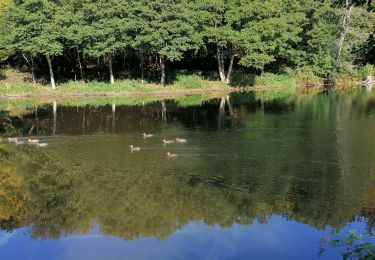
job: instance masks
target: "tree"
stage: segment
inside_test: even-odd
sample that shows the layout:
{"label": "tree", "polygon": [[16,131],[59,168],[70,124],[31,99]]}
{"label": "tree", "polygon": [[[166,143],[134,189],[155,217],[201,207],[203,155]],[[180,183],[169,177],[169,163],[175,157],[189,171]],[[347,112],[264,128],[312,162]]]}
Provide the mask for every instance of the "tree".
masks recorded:
{"label": "tree", "polygon": [[[10,2],[10,0],[0,0],[0,35],[4,35],[3,21],[5,9],[9,4]],[[6,50],[4,41],[4,37],[0,37],[0,61],[1,61],[7,58],[10,53],[7,51]]]}
{"label": "tree", "polygon": [[58,2],[45,0],[37,0],[21,1],[17,0],[10,7],[5,16],[4,27],[5,27],[4,40],[8,49],[18,52],[29,54],[31,58],[37,55],[45,55],[48,64],[52,89],[55,89],[56,87],[52,64],[52,57],[62,54],[63,47],[60,41],[61,39],[60,25],[56,15],[59,7]]}
{"label": "tree", "polygon": [[241,60],[241,64],[245,66],[249,66],[260,69],[263,74],[265,65],[278,60],[283,60],[292,63],[300,59],[301,52],[296,48],[301,40],[302,25],[305,23],[306,18],[299,5],[291,1],[285,0],[272,0],[267,2],[261,1],[252,1],[243,5],[242,10],[243,14],[241,18],[242,28],[240,32],[241,44],[243,48],[244,54]]}
{"label": "tree", "polygon": [[86,0],[81,2],[82,13],[84,18],[84,24],[80,31],[84,32],[83,36],[85,45],[84,50],[90,56],[97,58],[104,57],[108,64],[109,69],[110,83],[114,85],[113,60],[114,56],[119,52],[122,51],[131,46],[131,38],[128,33],[128,25],[129,21],[128,16],[130,1],[124,0],[98,0],[94,1]]}
{"label": "tree", "polygon": [[[216,56],[218,64],[218,69],[221,82],[226,83],[230,83],[230,79],[233,68],[235,57],[239,55],[238,45],[239,41],[239,31],[235,29],[238,16],[234,19],[241,11],[241,7],[236,0],[217,0],[211,1],[209,0],[201,1],[196,0],[196,9],[201,28],[201,35],[206,44],[206,48],[209,48],[209,45],[213,45],[216,50]],[[230,61],[227,70],[225,64],[228,59]]]}
{"label": "tree", "polygon": [[190,10],[188,1],[180,0],[175,1],[169,0],[150,1],[142,0],[137,2],[136,6],[138,30],[135,39],[137,45],[158,55],[160,63],[161,77],[160,81],[162,85],[166,85],[166,61],[177,61],[182,59],[185,52],[192,49],[197,49],[199,45],[195,32],[196,26],[196,22],[193,18],[193,14]]}
{"label": "tree", "polygon": [[348,34],[352,20],[352,12],[354,7],[357,6],[361,6],[366,8],[370,10],[373,10],[375,5],[372,0],[334,0],[334,2],[345,10],[344,13],[342,20],[342,26],[339,39],[337,45],[336,65],[339,63],[341,55],[342,49],[343,49],[347,34]]}
{"label": "tree", "polygon": [[83,82],[84,80],[83,69],[81,61],[81,54],[83,51],[85,45],[86,35],[85,19],[84,14],[82,10],[82,1],[74,0],[67,0],[61,8],[61,17],[58,18],[61,22],[62,29],[65,33],[63,35],[66,47],[70,49],[76,53],[81,79]]}

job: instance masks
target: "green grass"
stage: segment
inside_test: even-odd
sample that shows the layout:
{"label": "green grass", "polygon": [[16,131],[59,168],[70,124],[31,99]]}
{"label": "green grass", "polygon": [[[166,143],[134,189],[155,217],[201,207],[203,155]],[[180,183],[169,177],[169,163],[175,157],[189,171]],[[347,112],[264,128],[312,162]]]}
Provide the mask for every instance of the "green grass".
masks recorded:
{"label": "green grass", "polygon": [[256,76],[255,79],[255,85],[258,86],[280,87],[284,87],[288,90],[291,88],[295,88],[296,84],[296,78],[294,75],[284,74],[278,74],[266,73],[262,76]]}

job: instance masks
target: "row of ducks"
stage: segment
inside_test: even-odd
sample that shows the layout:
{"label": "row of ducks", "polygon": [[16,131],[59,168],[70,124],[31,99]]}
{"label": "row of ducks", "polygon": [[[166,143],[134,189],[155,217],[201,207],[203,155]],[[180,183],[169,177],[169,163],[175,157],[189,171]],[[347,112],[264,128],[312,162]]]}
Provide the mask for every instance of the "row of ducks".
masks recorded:
{"label": "row of ducks", "polygon": [[26,141],[22,141],[17,138],[8,138],[8,141],[11,143],[13,143],[17,145],[22,145],[27,143],[31,145],[34,145],[38,147],[46,147],[49,145],[46,143],[41,143],[39,139],[30,139],[30,138],[25,142]]}
{"label": "row of ducks", "polygon": [[[187,143],[187,139],[177,138],[174,140],[169,140],[163,139],[162,141],[164,145],[176,143],[181,143],[179,144]],[[137,152],[141,151],[141,148],[133,145],[128,146],[130,147],[131,152]],[[177,156],[179,155],[168,152],[166,154],[168,158],[172,158],[179,157]],[[143,133],[143,138],[146,139],[154,137],[154,135],[153,134],[149,134]]]}

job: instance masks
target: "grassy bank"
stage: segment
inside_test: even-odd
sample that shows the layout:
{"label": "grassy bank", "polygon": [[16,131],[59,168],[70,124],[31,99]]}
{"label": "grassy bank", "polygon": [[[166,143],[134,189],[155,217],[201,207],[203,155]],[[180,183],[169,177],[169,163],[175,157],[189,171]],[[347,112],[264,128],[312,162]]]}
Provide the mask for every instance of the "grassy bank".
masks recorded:
{"label": "grassy bank", "polygon": [[245,88],[251,89],[268,88],[276,89],[281,88],[294,88],[296,84],[295,76],[285,75],[267,74],[261,77],[250,74],[246,74],[240,71],[234,74],[232,84],[224,84],[218,81],[212,80],[212,77],[204,77],[199,74],[187,75],[177,75],[171,84],[164,87],[162,85],[148,82],[142,84],[139,80],[129,79],[121,79],[116,81],[114,85],[109,84],[105,82],[93,81],[88,82],[72,81],[58,84],[57,89],[52,90],[48,84],[34,83],[30,82],[31,77],[28,73],[24,73],[11,69],[6,69],[2,71],[0,79],[0,96],[4,97],[9,96],[19,97],[26,96],[50,96],[54,97],[63,96],[93,96],[108,95],[112,96],[133,95],[164,95],[193,94],[217,91],[230,91],[241,90]]}
{"label": "grassy bank", "polygon": [[[21,72],[10,68],[4,69],[0,72],[0,98],[17,98],[50,97],[54,98],[63,97],[80,97],[84,96],[88,97],[109,96],[140,96],[145,95],[168,96],[172,96],[231,91],[246,90],[268,91],[267,96],[271,96],[275,98],[289,96],[302,89],[316,89],[323,85],[323,80],[309,71],[289,71],[279,74],[266,73],[261,76],[249,73],[243,70],[237,70],[233,75],[231,84],[224,84],[218,81],[212,80],[216,78],[212,76],[203,76],[198,72],[195,74],[176,74],[171,84],[164,87],[162,85],[149,82],[142,83],[138,80],[132,79],[121,79],[116,81],[114,85],[109,84],[105,82],[95,81],[84,82],[78,81],[71,81],[59,83],[57,89],[52,90],[48,84],[34,83],[30,81],[31,77],[29,73]],[[349,86],[353,86],[351,78],[346,80]]]}

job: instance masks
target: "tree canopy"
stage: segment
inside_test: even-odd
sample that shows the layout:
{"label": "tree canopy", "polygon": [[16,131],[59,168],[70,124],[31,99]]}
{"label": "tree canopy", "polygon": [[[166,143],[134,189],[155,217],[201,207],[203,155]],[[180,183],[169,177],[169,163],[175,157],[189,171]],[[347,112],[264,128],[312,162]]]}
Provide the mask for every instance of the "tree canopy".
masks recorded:
{"label": "tree canopy", "polygon": [[[91,1],[63,0],[57,1],[49,0],[7,1],[1,0],[0,5],[0,19],[2,19],[0,50],[14,56],[23,55],[32,71],[35,67],[32,58],[37,58],[40,65],[40,56],[46,56],[52,83],[54,79],[52,64],[58,61],[59,71],[79,68],[83,80],[83,67],[101,67],[104,63],[108,68],[110,82],[114,84],[114,75],[127,56],[132,66],[141,62],[143,80],[144,58],[146,57],[147,69],[160,72],[161,84],[165,84],[168,78],[166,74],[167,60],[173,65],[184,60],[189,61],[196,60],[200,62],[216,60],[216,69],[222,82],[231,83],[231,73],[238,67],[246,67],[262,73],[269,70],[279,71],[286,67],[296,68],[307,67],[320,76],[326,76],[339,71],[345,71],[358,64],[373,63],[372,52],[373,46],[372,36],[375,20],[373,1],[342,1],[332,0],[322,1],[272,0],[268,1],[252,0],[182,0],[132,1],[128,0],[110,1],[99,0]],[[193,61],[184,68],[194,70]],[[213,68],[210,63],[206,67]]]}

